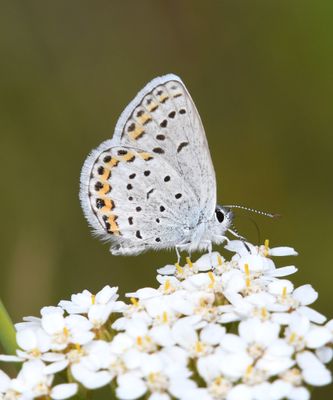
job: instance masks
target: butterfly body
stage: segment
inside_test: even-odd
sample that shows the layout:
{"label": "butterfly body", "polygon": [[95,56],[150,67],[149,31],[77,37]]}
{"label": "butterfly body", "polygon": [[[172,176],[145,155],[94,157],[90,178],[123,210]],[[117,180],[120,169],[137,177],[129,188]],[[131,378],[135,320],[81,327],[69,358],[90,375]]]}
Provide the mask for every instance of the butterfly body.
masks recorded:
{"label": "butterfly body", "polygon": [[231,214],[227,209],[219,208],[223,215],[223,222],[216,219],[216,189],[215,174],[201,120],[193,102],[182,81],[177,76],[170,74],[155,79],[146,85],[126,108],[119,119],[112,139],[104,142],[90,154],[84,164],[81,175],[80,197],[85,216],[96,234],[111,242],[111,252],[116,255],[128,255],[137,254],[149,249],[178,248],[190,251],[209,248],[212,242],[220,242],[231,221]]}

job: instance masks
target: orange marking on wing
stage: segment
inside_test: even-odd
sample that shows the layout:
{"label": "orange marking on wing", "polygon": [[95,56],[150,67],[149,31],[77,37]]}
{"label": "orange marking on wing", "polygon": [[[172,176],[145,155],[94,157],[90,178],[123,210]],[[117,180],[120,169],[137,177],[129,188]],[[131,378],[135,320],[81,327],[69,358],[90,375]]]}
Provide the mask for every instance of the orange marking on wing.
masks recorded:
{"label": "orange marking on wing", "polygon": [[121,160],[127,162],[132,161],[136,158],[135,157],[134,153],[130,152],[126,153],[128,154],[122,156],[121,159]]}
{"label": "orange marking on wing", "polygon": [[105,183],[101,189],[100,188],[99,193],[104,195],[111,191],[111,186],[109,184]]}
{"label": "orange marking on wing", "polygon": [[113,157],[110,162],[112,166],[112,167],[116,167],[118,165],[119,161],[119,160]]}
{"label": "orange marking on wing", "polygon": [[138,155],[139,153],[139,157],[146,161],[147,161],[153,158],[153,157],[150,153],[146,152],[139,152]]}
{"label": "orange marking on wing", "polygon": [[103,175],[100,176],[100,179],[106,181],[108,180],[111,174],[111,171],[109,169],[105,168],[104,167],[104,171]]}
{"label": "orange marking on wing", "polygon": [[114,204],[113,200],[108,198],[105,198],[103,199],[105,204],[101,211],[105,213],[106,212],[110,211],[114,208]]}
{"label": "orange marking on wing", "polygon": [[132,139],[136,140],[140,138],[144,133],[144,129],[141,127],[137,126],[134,131],[129,134]]}
{"label": "orange marking on wing", "polygon": [[138,123],[142,125],[143,125],[149,121],[153,120],[152,119],[150,115],[146,113],[144,114],[137,119]]}
{"label": "orange marking on wing", "polygon": [[164,95],[160,96],[159,99],[160,103],[162,103],[168,99],[169,99],[169,96],[167,95],[162,96]]}
{"label": "orange marking on wing", "polygon": [[153,102],[148,105],[150,106],[147,106],[147,109],[149,112],[154,111],[158,108],[158,104],[155,102]]}
{"label": "orange marking on wing", "polygon": [[110,231],[115,235],[119,235],[120,233],[119,226],[116,221],[117,217],[116,215],[111,215],[108,217],[108,221],[110,225]]}

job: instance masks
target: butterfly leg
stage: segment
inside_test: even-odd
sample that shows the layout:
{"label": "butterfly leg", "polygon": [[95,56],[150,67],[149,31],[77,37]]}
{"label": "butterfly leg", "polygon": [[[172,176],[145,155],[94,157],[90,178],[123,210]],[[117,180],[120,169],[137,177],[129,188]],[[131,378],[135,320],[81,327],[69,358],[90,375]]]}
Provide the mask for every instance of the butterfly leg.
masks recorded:
{"label": "butterfly leg", "polygon": [[217,236],[217,240],[215,241],[219,244],[222,244],[225,240],[227,244],[230,242],[230,239],[227,237],[223,235],[219,236]]}
{"label": "butterfly leg", "polygon": [[177,264],[181,263],[180,262],[180,258],[181,258],[179,247],[181,245],[177,245],[176,244],[175,249],[177,256]]}
{"label": "butterfly leg", "polygon": [[177,263],[179,264],[181,257],[181,256],[180,252],[187,249],[189,244],[187,243],[180,243],[175,246],[175,250],[177,255]]}

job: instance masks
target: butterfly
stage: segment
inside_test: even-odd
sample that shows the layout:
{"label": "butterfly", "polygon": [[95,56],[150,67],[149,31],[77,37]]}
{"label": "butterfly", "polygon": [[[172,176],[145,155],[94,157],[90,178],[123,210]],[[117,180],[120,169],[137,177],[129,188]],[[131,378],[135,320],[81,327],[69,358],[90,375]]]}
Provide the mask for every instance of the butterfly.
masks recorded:
{"label": "butterfly", "polygon": [[169,74],[154,79],[145,86],[127,106],[118,120],[113,137],[105,141],[89,154],[82,168],[80,183],[80,199],[84,214],[95,234],[111,243],[110,252],[115,255],[134,255],[150,249],[154,250],[175,248],[179,258],[179,251],[211,250],[212,244],[219,244],[226,240],[225,234],[232,224],[233,215],[230,208],[221,206],[216,203],[216,182],[215,173],[204,129],[200,117],[193,101],[182,80],[174,74]]}

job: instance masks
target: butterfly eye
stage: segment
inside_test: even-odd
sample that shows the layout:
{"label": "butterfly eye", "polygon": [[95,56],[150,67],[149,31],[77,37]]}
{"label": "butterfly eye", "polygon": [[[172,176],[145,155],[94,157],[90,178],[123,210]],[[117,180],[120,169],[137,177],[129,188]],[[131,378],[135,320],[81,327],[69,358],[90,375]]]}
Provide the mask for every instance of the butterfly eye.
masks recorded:
{"label": "butterfly eye", "polygon": [[219,209],[217,207],[216,211],[215,209],[216,217],[219,223],[222,223],[224,221],[224,217],[225,217],[223,212]]}

